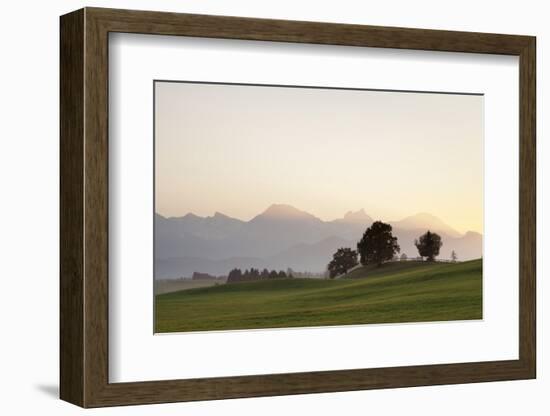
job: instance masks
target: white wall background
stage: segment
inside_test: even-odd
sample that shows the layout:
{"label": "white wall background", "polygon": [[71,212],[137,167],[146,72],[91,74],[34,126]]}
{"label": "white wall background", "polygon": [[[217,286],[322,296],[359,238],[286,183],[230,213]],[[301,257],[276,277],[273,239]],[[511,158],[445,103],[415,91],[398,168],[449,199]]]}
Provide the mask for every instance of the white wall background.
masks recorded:
{"label": "white wall background", "polygon": [[550,70],[544,65],[550,54],[550,30],[545,2],[531,0],[517,1],[478,1],[464,0],[455,2],[390,0],[384,2],[283,0],[264,2],[250,0],[112,1],[83,1],[53,0],[48,2],[4,2],[0,17],[1,45],[0,88],[0,186],[2,198],[0,205],[0,315],[2,341],[0,345],[0,409],[3,414],[45,414],[68,415],[81,413],[81,409],[58,400],[58,159],[58,89],[59,85],[58,16],[83,6],[97,6],[288,19],[536,35],[538,39],[538,213],[538,272],[539,360],[537,380],[345,393],[295,396],[91,410],[87,414],[120,415],[187,415],[275,415],[284,414],[349,415],[378,414],[441,415],[488,414],[511,415],[519,414],[546,415],[550,405],[547,395],[550,385],[550,362],[544,355],[549,333],[542,330],[549,311],[543,302],[550,301],[549,285],[544,282],[544,240],[550,238],[550,228],[541,214],[549,204],[547,192],[542,191],[550,172],[542,166],[550,162],[550,151],[543,128],[544,104],[550,96],[544,73]]}

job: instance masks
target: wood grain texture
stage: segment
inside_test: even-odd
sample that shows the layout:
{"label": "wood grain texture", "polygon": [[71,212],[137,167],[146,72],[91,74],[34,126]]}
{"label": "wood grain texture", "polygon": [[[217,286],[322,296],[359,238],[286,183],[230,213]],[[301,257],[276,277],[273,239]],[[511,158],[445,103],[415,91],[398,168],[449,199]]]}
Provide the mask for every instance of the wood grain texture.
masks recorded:
{"label": "wood grain texture", "polygon": [[[61,398],[84,407],[91,407],[325,392],[534,378],[536,373],[535,296],[536,201],[535,188],[535,37],[305,22],[121,10],[88,8],[61,17]],[[519,360],[351,370],[127,383],[109,383],[108,378],[108,38],[108,32],[118,32],[338,45],[515,55],[520,57],[520,274]]]}
{"label": "wood grain texture", "polygon": [[84,405],[83,379],[85,372],[82,351],[84,346],[83,309],[84,298],[83,283],[83,257],[84,253],[83,204],[84,190],[83,183],[84,161],[83,153],[84,111],[84,12],[78,11],[61,19],[60,28],[60,204],[60,398],[79,405]]}
{"label": "wood grain texture", "polygon": [[519,226],[520,242],[519,246],[520,308],[520,359],[529,370],[532,378],[536,378],[536,216],[536,41],[533,37],[528,45],[523,49],[520,55],[520,102],[519,106],[520,124],[520,141],[519,145],[520,159],[520,173],[519,190],[520,196],[519,219]]}
{"label": "wood grain texture", "polygon": [[91,8],[85,10],[107,30],[113,32],[138,33],[166,35],[287,42],[408,49],[518,55],[529,42],[530,37],[495,34],[402,28],[359,25],[295,21],[190,14]]}
{"label": "wood grain texture", "polygon": [[84,380],[85,407],[96,402],[108,380],[108,200],[108,32],[101,29],[100,22],[85,10],[85,42],[86,48],[84,54],[86,65],[84,69],[85,89],[85,109],[84,150],[85,165],[84,184],[86,190],[84,198],[85,219],[84,224],[85,235],[84,280],[85,298],[84,311],[85,315],[84,330],[86,336],[84,354],[86,369]]}

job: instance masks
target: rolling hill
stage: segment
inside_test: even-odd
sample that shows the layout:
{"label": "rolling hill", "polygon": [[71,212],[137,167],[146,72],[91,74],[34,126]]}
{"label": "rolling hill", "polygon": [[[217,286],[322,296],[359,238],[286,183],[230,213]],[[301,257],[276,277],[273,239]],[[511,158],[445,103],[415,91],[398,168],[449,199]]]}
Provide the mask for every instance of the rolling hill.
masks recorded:
{"label": "rolling hill", "polygon": [[482,319],[482,259],[460,263],[397,262],[386,264],[379,268],[365,267],[354,270],[347,278],[334,280],[312,279],[290,279],[235,283],[157,295],[155,305],[155,332],[174,332],[224,330],[362,324],[440,321]]}

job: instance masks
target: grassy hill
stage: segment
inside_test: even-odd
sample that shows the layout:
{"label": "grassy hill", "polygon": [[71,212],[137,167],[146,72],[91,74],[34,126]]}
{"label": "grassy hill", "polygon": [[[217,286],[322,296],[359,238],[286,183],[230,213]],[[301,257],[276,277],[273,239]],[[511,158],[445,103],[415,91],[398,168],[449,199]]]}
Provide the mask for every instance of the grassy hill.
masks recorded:
{"label": "grassy hill", "polygon": [[482,319],[482,259],[461,263],[398,262],[386,264],[379,268],[363,267],[355,270],[343,278],[334,280],[308,279],[292,279],[236,283],[156,295],[155,332],[170,332],[318,326],[355,324],[413,322]]}

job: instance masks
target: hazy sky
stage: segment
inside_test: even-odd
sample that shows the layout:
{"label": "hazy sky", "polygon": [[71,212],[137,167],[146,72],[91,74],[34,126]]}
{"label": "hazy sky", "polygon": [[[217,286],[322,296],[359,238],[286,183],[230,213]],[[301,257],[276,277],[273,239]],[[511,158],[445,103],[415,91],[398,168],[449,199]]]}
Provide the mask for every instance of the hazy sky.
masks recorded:
{"label": "hazy sky", "polygon": [[341,218],[346,212],[363,208],[375,219],[394,220],[421,212],[427,212],[437,216],[460,231],[472,230],[482,232],[483,209],[483,96],[365,91],[157,82],[155,115],[156,185],[156,212],[166,216],[180,216],[190,212],[203,216],[213,215],[217,211],[247,221],[274,203],[290,204],[326,220]]}

